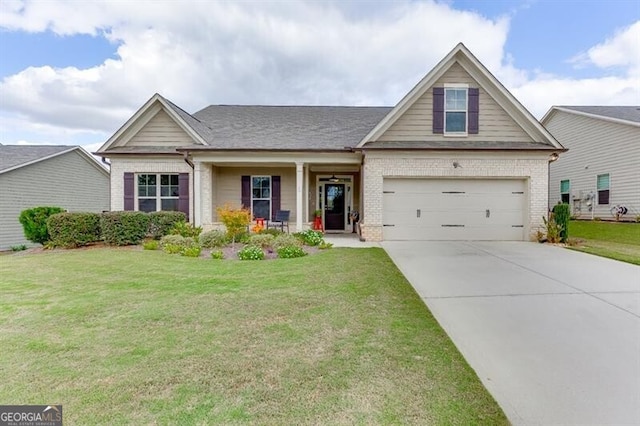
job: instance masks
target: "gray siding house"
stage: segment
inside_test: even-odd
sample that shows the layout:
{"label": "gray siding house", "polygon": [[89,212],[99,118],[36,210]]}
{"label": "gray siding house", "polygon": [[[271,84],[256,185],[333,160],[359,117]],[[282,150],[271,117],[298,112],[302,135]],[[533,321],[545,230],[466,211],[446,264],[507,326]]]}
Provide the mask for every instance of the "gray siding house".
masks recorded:
{"label": "gray siding house", "polygon": [[620,218],[632,220],[640,214],[640,106],[553,106],[542,119],[543,124],[563,146],[570,150],[550,165],[549,205],[553,205],[561,201],[570,203],[573,215],[583,218],[615,219],[616,208],[624,207],[627,213]]}
{"label": "gray siding house", "polygon": [[109,181],[109,171],[79,146],[7,145],[0,145],[0,250],[23,244],[30,244],[24,237],[23,230],[18,218],[21,211],[28,208],[39,206],[58,206],[71,211],[100,212],[109,209],[110,202]]}

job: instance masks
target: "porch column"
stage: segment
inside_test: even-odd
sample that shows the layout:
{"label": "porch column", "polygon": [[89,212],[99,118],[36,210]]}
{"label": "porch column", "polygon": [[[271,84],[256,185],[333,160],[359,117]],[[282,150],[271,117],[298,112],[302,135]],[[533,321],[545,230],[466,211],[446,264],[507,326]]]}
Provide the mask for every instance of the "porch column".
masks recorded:
{"label": "porch column", "polygon": [[202,200],[201,196],[202,190],[202,164],[199,160],[194,162],[193,183],[193,188],[194,186],[193,195],[193,212],[194,226],[201,226],[202,220]]}
{"label": "porch column", "polygon": [[296,231],[298,232],[302,231],[303,215],[303,183],[304,185],[303,176],[303,167],[304,163],[300,162],[296,162]]}
{"label": "porch column", "polygon": [[198,198],[200,202],[200,226],[204,226],[208,230],[208,226],[212,225],[213,189],[212,181],[213,183],[213,165],[209,163],[201,163],[200,184],[200,192]]}
{"label": "porch column", "polygon": [[303,209],[304,211],[303,222],[309,222],[309,213],[308,215],[309,207],[309,164],[304,169],[304,175],[303,196],[304,194],[303,201],[303,205],[304,205]]}

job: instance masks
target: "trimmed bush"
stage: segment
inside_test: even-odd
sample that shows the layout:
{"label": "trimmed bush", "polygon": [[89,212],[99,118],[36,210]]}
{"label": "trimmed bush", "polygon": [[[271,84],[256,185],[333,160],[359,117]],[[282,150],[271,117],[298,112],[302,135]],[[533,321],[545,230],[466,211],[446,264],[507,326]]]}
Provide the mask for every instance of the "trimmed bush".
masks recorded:
{"label": "trimmed bush", "polygon": [[224,259],[224,253],[223,251],[218,249],[219,250],[213,250],[210,255],[212,259],[220,260]]}
{"label": "trimmed bush", "polygon": [[247,245],[238,252],[238,256],[240,260],[263,260],[265,256],[262,248],[255,246]]}
{"label": "trimmed bush", "polygon": [[149,224],[149,217],[145,212],[129,211],[104,212],[101,216],[100,226],[102,230],[102,237],[107,244],[121,246],[139,244],[146,236]]}
{"label": "trimmed bush", "polygon": [[301,247],[295,246],[286,246],[278,249],[277,252],[279,258],[296,258],[306,256],[307,254]]}
{"label": "trimmed bush", "polygon": [[183,245],[185,241],[185,237],[183,237],[180,235],[176,235],[168,234],[170,235],[163,236],[160,241],[160,246],[163,247],[168,244],[181,245]]}
{"label": "trimmed bush", "polygon": [[284,232],[278,229],[274,228],[269,228],[261,231],[261,234],[265,234],[272,235],[275,237],[284,234]]}
{"label": "trimmed bush", "polygon": [[188,237],[197,238],[202,231],[202,227],[195,227],[189,223],[185,222],[176,222],[169,232],[169,234],[180,235],[184,237]]}
{"label": "trimmed bush", "polygon": [[148,237],[149,236],[155,239],[159,239],[165,235],[169,234],[170,230],[178,223],[182,223],[186,222],[187,218],[183,212],[171,211],[159,211],[148,213],[149,221]]}
{"label": "trimmed bush", "polygon": [[73,248],[90,244],[101,240],[100,215],[96,213],[82,212],[83,213],[58,213],[49,217],[47,221],[47,227],[52,245],[58,247]]}
{"label": "trimmed bush", "polygon": [[199,257],[201,253],[201,247],[197,245],[192,246],[188,247],[183,247],[180,253],[182,256],[191,257]]}
{"label": "trimmed bush", "polygon": [[264,248],[272,247],[275,239],[273,235],[268,234],[264,234],[255,234],[250,236],[249,240],[249,244]]}
{"label": "trimmed bush", "polygon": [[323,233],[309,229],[295,234],[294,235],[298,238],[302,240],[306,245],[311,246],[316,246],[320,244],[323,240]]}
{"label": "trimmed bush", "polygon": [[184,237],[180,235],[166,235],[160,240],[160,244],[164,252],[171,254],[180,254],[187,249],[196,248],[200,250],[200,246],[196,242],[194,238],[190,237]]}
{"label": "trimmed bush", "polygon": [[159,241],[157,240],[150,240],[143,242],[143,249],[146,250],[158,250],[159,246]]}
{"label": "trimmed bush", "polygon": [[556,224],[560,227],[560,242],[564,243],[567,241],[570,216],[570,208],[569,204],[563,203],[554,206],[552,210]]}
{"label": "trimmed bush", "polygon": [[229,239],[234,243],[240,241],[241,235],[246,233],[251,220],[251,212],[247,209],[239,208],[239,209],[231,207],[228,203],[223,206],[216,209],[219,219],[225,225]]}
{"label": "trimmed bush", "polygon": [[280,248],[288,246],[293,246],[302,247],[302,241],[294,236],[289,234],[281,234],[274,239],[272,246],[276,251]]}
{"label": "trimmed bush", "polygon": [[43,207],[36,207],[22,211],[19,216],[19,222],[22,224],[25,237],[30,241],[34,243],[44,244],[50,239],[47,227],[47,220],[50,216],[66,211],[62,208],[58,207],[51,207],[45,206]]}
{"label": "trimmed bush", "polygon": [[228,242],[226,232],[219,230],[210,230],[212,231],[205,232],[200,235],[199,238],[200,245],[205,248],[224,247]]}

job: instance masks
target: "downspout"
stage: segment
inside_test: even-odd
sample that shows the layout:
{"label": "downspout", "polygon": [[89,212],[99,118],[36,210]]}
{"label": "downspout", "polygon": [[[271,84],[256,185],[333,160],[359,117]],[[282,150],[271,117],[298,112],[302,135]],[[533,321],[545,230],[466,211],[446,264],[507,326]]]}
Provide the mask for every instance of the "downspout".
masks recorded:
{"label": "downspout", "polygon": [[111,163],[106,160],[106,157],[101,157],[101,159],[102,163],[103,163],[108,166],[110,167],[111,165]]}

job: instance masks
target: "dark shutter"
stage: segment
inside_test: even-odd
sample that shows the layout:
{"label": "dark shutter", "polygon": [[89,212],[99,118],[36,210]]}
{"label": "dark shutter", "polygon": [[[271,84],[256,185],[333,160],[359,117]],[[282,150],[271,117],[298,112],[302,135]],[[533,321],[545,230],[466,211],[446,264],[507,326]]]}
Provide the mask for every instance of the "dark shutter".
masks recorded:
{"label": "dark shutter", "polygon": [[433,90],[433,130],[432,128],[434,134],[444,134],[444,88],[440,87],[434,87]]}
{"label": "dark shutter", "polygon": [[178,191],[179,195],[178,206],[178,210],[182,212],[189,218],[190,197],[189,196],[189,173],[179,173],[178,186],[179,184]]}
{"label": "dark shutter", "polygon": [[241,176],[241,203],[243,208],[250,209],[251,207],[251,176]]}
{"label": "dark shutter", "polygon": [[124,210],[133,211],[135,208],[135,188],[134,177],[135,179],[134,173],[126,172],[124,174]]}
{"label": "dark shutter", "polygon": [[479,134],[479,88],[469,88],[468,93],[468,134]]}
{"label": "dark shutter", "polygon": [[271,220],[275,220],[276,213],[281,210],[281,176],[272,176],[272,188],[271,201],[272,207],[271,216]]}

